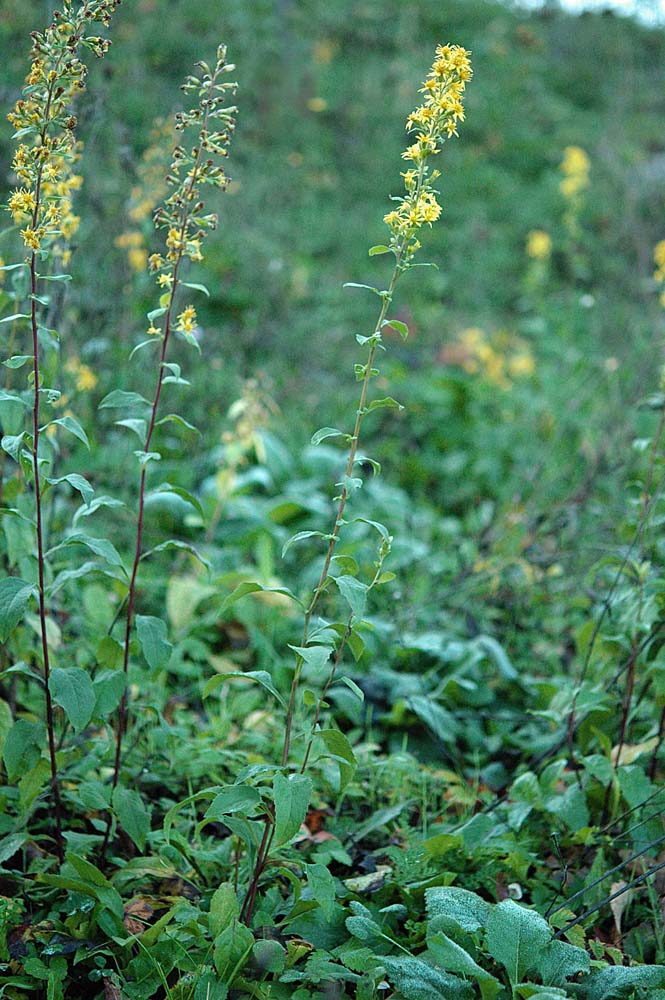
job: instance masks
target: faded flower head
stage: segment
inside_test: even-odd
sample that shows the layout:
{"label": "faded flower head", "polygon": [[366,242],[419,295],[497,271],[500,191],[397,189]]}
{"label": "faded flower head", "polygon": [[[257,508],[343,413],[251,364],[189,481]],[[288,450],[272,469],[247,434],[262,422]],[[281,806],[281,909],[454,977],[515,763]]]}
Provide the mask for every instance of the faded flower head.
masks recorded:
{"label": "faded flower head", "polygon": [[464,120],[463,97],[467,81],[473,76],[468,51],[457,45],[439,45],[436,50],[436,58],[420,92],[425,95],[423,103],[408,116],[406,127],[414,139],[401,156],[414,165],[403,174],[406,194],[398,200],[398,206],[383,218],[392,233],[391,249],[409,260],[421,244],[414,238],[418,229],[426,224],[430,225],[440,217],[441,211],[433,184],[439,175],[438,171],[429,172],[427,160],[438,153],[445,140],[457,135],[457,124]]}
{"label": "faded flower head", "polygon": [[[178,270],[184,257],[196,263],[203,259],[202,244],[209,231],[217,227],[217,215],[206,212],[201,190],[205,184],[225,188],[229,182],[220,161],[225,157],[235,126],[236,108],[226,102],[235,95],[237,84],[223,81],[223,75],[234,70],[234,65],[226,63],[226,46],[219,46],[217,53],[217,62],[212,70],[203,62],[197,64],[202,72],[200,77],[189,76],[182,89],[197,94],[198,102],[190,111],[175,114],[175,129],[180,132],[195,128],[197,136],[192,145],[176,145],[166,183],[171,192],[154,214],[155,227],[166,230],[165,250],[147,255],[147,264],[151,273],[155,274],[158,286],[165,290],[159,305],[165,309],[177,283]],[[186,334],[191,332],[195,324],[194,307],[188,307],[179,317],[178,329]],[[150,334],[162,332],[151,323]]]}

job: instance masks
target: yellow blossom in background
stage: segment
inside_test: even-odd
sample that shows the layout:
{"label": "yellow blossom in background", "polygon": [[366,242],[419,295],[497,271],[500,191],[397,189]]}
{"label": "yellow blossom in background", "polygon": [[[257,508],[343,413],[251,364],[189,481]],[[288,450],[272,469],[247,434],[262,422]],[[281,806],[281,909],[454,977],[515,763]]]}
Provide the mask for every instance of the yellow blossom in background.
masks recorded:
{"label": "yellow blossom in background", "polygon": [[472,327],[460,331],[455,342],[446,345],[439,355],[439,360],[445,364],[459,365],[469,374],[475,375],[497,387],[508,390],[512,388],[513,380],[527,378],[534,374],[536,367],[535,360],[527,343],[520,338],[510,333],[501,331],[493,335],[488,335],[482,328]]}
{"label": "yellow blossom in background", "polygon": [[148,263],[148,251],[144,248],[131,248],[128,252],[128,261],[131,269],[136,272],[144,272]]}
{"label": "yellow blossom in background", "polygon": [[98,383],[98,379],[92,370],[88,365],[81,364],[77,373],[76,386],[77,390],[82,391],[88,391],[94,389]]}
{"label": "yellow blossom in background", "polygon": [[78,357],[74,356],[67,361],[64,366],[65,370],[75,376],[75,386],[78,391],[88,391],[94,389],[98,383],[98,379],[90,367],[84,363],[82,363]]}
{"label": "yellow blossom in background", "polygon": [[327,65],[331,63],[337,49],[337,43],[328,39],[323,39],[316,42],[313,49],[313,60],[316,65]]}
{"label": "yellow blossom in background", "polygon": [[552,240],[548,233],[542,230],[531,230],[527,237],[526,248],[526,252],[529,257],[536,260],[545,260],[549,258],[552,250]]}
{"label": "yellow blossom in background", "polygon": [[312,97],[307,102],[307,106],[309,110],[315,113],[320,113],[326,110],[328,106],[327,101],[320,97]]}
{"label": "yellow blossom in background", "polygon": [[564,176],[560,183],[560,190],[566,198],[574,198],[583,190],[589,186],[590,159],[587,154],[580,146],[567,146],[564,151],[564,156],[560,168]]}
{"label": "yellow blossom in background", "polygon": [[[661,240],[654,248],[654,261],[656,265],[656,269],[654,273],[654,278],[657,284],[662,286],[665,285],[665,240]],[[665,309],[665,287],[661,292],[659,298],[660,303]]]}
{"label": "yellow blossom in background", "polygon": [[143,239],[142,234],[138,231],[129,231],[118,236],[114,241],[115,246],[122,249],[141,247],[143,243]]}

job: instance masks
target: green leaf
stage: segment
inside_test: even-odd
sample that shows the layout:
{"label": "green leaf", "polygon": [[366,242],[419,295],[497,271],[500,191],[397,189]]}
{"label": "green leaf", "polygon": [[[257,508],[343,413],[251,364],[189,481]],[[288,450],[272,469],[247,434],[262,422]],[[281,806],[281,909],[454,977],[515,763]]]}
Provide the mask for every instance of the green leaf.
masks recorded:
{"label": "green leaf", "polygon": [[[476,963],[468,952],[442,932],[439,931],[427,939],[428,949],[439,966],[447,971],[459,974],[485,984],[483,992],[483,1000],[489,1000],[490,996],[496,995],[500,987],[499,981]],[[489,984],[494,984],[488,989]]]}
{"label": "green leaf", "polygon": [[146,807],[141,797],[137,791],[117,786],[113,794],[112,803],[114,811],[121,826],[141,852],[145,847],[147,835],[150,831],[150,817]]}
{"label": "green leaf", "polygon": [[375,528],[384,540],[388,543],[392,542],[392,537],[384,524],[367,518],[362,516],[357,516],[352,519],[351,523],[363,523]]}
{"label": "green leaf", "polygon": [[652,989],[665,987],[665,966],[661,965],[627,967],[623,966],[613,966],[593,972],[584,982],[583,993],[584,1000],[605,1000],[626,995],[626,991],[639,987],[646,989]]}
{"label": "green leaf", "polygon": [[205,519],[203,510],[199,501],[191,492],[184,488],[179,486],[175,486],[167,482],[165,482],[154,488],[147,496],[151,499],[162,494],[171,494],[180,498],[194,508],[203,520]]}
{"label": "green leaf", "polygon": [[327,922],[331,921],[335,912],[336,891],[334,878],[326,866],[320,863],[306,864],[305,869],[308,884],[315,899],[319,904]]}
{"label": "green leaf", "polygon": [[307,538],[318,537],[328,541],[332,536],[323,532],[314,530],[308,530],[304,531],[299,531],[290,538],[287,541],[283,546],[281,554],[283,558],[291,546]]}
{"label": "green leaf", "polygon": [[454,886],[429,888],[425,892],[428,919],[432,920],[443,917],[450,920],[462,929],[472,933],[484,927],[489,917],[491,910],[490,904],[473,892]]}
{"label": "green leaf", "polygon": [[353,915],[345,919],[345,925],[351,934],[360,941],[367,942],[375,942],[384,938],[381,928],[372,917],[371,913],[363,904],[358,901],[351,901],[350,906]]}
{"label": "green leaf", "polygon": [[349,435],[339,429],[331,427],[322,427],[313,434],[311,438],[311,445],[317,445],[327,439],[335,437],[349,437]]}
{"label": "green leaf", "polygon": [[67,482],[74,489],[79,492],[86,507],[94,497],[94,489],[84,477],[75,473],[71,473],[57,478],[47,478],[47,482],[52,485],[57,485],[63,482]]}
{"label": "green leaf", "polygon": [[23,367],[24,365],[33,361],[33,355],[15,355],[2,362],[3,365],[8,368],[14,370]]}
{"label": "green leaf", "polygon": [[390,247],[383,245],[375,245],[369,249],[368,254],[370,256],[379,255],[384,254],[390,252]]}
{"label": "green leaf", "polygon": [[255,807],[261,802],[261,796],[257,789],[249,785],[230,785],[222,787],[221,791],[217,794],[205,813],[206,820],[213,821],[221,819],[225,816],[239,812],[245,815],[252,812]]}
{"label": "green leaf", "polygon": [[0,390],[0,402],[9,402],[16,403],[25,408],[29,408],[30,404],[19,395],[16,393]]}
{"label": "green leaf", "polygon": [[208,297],[210,297],[210,293],[206,286],[198,283],[184,282],[179,282],[181,287],[184,287],[204,293]]}
{"label": "green leaf", "polygon": [[169,539],[155,546],[142,554],[141,560],[147,559],[153,554],[171,549],[175,549],[188,552],[191,555],[207,569],[211,569],[211,562],[203,556],[193,544],[176,539]]}
{"label": "green leaf", "polygon": [[44,731],[42,725],[23,719],[18,719],[6,735],[2,756],[9,782],[14,782],[22,774],[27,772],[39,759],[44,742]]}
{"label": "green leaf", "polygon": [[276,772],[273,782],[275,817],[275,826],[274,847],[278,847],[288,842],[298,833],[307,813],[312,789],[312,781],[308,776],[301,774],[294,774],[287,777],[280,772]]}
{"label": "green leaf", "polygon": [[511,900],[505,900],[492,908],[487,920],[486,931],[486,948],[490,955],[506,968],[510,981],[513,985],[521,982],[528,971],[533,968],[537,968],[543,951],[550,942],[552,934],[548,924],[538,913],[520,906]]}
{"label": "green leaf", "polygon": [[266,671],[249,671],[247,672],[237,671],[216,675],[209,680],[204,688],[202,696],[204,698],[208,697],[213,690],[225,683],[231,678],[241,678],[251,680],[259,684],[272,694],[283,707],[286,708],[286,703],[278,691],[274,686],[271,675]]}
{"label": "green leaf", "polygon": [[22,618],[31,596],[36,590],[36,586],[17,577],[8,577],[0,581],[0,641],[5,642],[13,630]]}
{"label": "green leaf", "polygon": [[392,397],[389,396],[371,401],[367,407],[367,413],[380,408],[395,408],[399,410],[404,410],[404,406]]}
{"label": "green leaf", "polygon": [[357,767],[357,761],[350,743],[345,735],[338,730],[332,729],[326,729],[319,732],[328,750],[333,756],[339,766],[340,778],[340,786],[339,790],[341,794],[352,779]]}
{"label": "green leaf", "polygon": [[361,703],[363,704],[365,696],[363,691],[357,684],[357,683],[347,676],[343,676],[339,678],[339,683],[343,684],[351,690]]}
{"label": "green leaf", "polygon": [[[124,672],[118,669],[109,669],[103,671],[96,676],[93,682],[95,694],[95,706],[93,712],[93,717],[100,718],[108,717],[119,705],[126,687],[126,678]],[[110,637],[104,638],[119,647],[117,642]],[[102,662],[98,646],[98,662]],[[120,647],[120,660],[122,660],[122,647]]]}
{"label": "green leaf", "polygon": [[10,834],[0,839],[0,868],[18,851],[29,838],[28,832],[19,834]]}
{"label": "green leaf", "polygon": [[147,430],[147,421],[142,418],[126,418],[121,420],[115,421],[115,425],[125,427],[133,431],[139,438],[142,442],[145,441]]}
{"label": "green leaf", "polygon": [[20,453],[27,436],[24,432],[22,432],[16,435],[4,435],[1,440],[2,449],[8,453],[16,462],[19,462]]}
{"label": "green leaf", "polygon": [[473,987],[455,976],[441,971],[416,958],[408,957],[382,957],[381,962],[391,983],[398,989],[404,1000],[467,1000],[471,1000],[474,994]]}
{"label": "green leaf", "polygon": [[343,287],[363,289],[371,291],[377,295],[382,297],[382,292],[377,289],[376,287],[365,284],[353,282],[344,282]]}
{"label": "green leaf", "polygon": [[41,428],[42,431],[51,426],[60,426],[72,434],[90,449],[89,441],[85,432],[81,425],[74,417],[67,415],[51,421]]}
{"label": "green leaf", "polygon": [[583,949],[558,940],[552,940],[541,954],[537,968],[545,985],[561,986],[565,987],[567,979],[572,977],[578,973],[588,973],[590,969],[590,959],[588,953]]}
{"label": "green leaf", "polygon": [[366,599],[368,587],[354,577],[344,575],[336,578],[335,582],[342,596],[348,603],[353,614],[358,618],[362,618],[364,614],[366,605]]}
{"label": "green leaf", "polygon": [[31,318],[30,314],[15,313],[9,316],[0,319],[0,324],[4,324],[18,320],[23,319],[30,320]]}
{"label": "green leaf", "polygon": [[54,703],[63,709],[70,723],[76,732],[81,732],[90,721],[95,707],[96,697],[92,681],[88,673],[81,668],[71,667],[65,669],[56,667],[51,670],[49,680],[49,689]]}
{"label": "green leaf", "polygon": [[224,601],[220,610],[222,614],[233,604],[238,600],[249,594],[256,593],[276,593],[284,595],[291,599],[301,607],[304,606],[292,592],[286,588],[276,588],[266,587],[254,581],[246,581],[239,584],[229,596]]}
{"label": "green leaf", "polygon": [[155,617],[137,615],[136,620],[138,638],[145,658],[151,668],[160,669],[168,664],[171,657],[173,646],[167,639],[167,626],[163,620]]}
{"label": "green leaf", "polygon": [[166,423],[173,422],[178,426],[198,434],[201,433],[197,427],[186,420],[178,414],[174,413],[169,413],[156,422],[158,427]]}
{"label": "green leaf", "polygon": [[133,452],[142,467],[153,461],[161,461],[161,453],[154,451],[146,451],[138,449]]}
{"label": "green leaf", "polygon": [[99,404],[99,409],[108,408],[116,408],[123,409],[138,405],[143,406],[150,407],[149,401],[139,394],[134,392],[129,392],[117,389],[109,393]]}
{"label": "green leaf", "polygon": [[75,532],[65,538],[65,540],[57,546],[50,550],[49,555],[67,546],[76,544],[80,544],[84,546],[94,553],[102,558],[111,565],[120,567],[124,569],[121,557],[111,542],[104,538],[96,538],[88,535],[82,532]]}
{"label": "green leaf", "polygon": [[230,882],[225,882],[218,887],[211,897],[209,915],[209,928],[214,939],[230,926],[239,917],[240,908],[236,892]]}
{"label": "green leaf", "polygon": [[282,945],[277,941],[270,939],[260,939],[255,941],[253,948],[253,961],[261,972],[281,973],[284,969],[286,960],[286,952]]}
{"label": "green leaf", "polygon": [[385,319],[382,325],[390,327],[400,334],[403,340],[406,341],[409,335],[409,329],[407,324],[402,321],[394,319]]}
{"label": "green leaf", "polygon": [[333,649],[329,646],[315,645],[307,647],[300,647],[289,644],[289,647],[309,666],[316,670],[320,670],[329,662]]}

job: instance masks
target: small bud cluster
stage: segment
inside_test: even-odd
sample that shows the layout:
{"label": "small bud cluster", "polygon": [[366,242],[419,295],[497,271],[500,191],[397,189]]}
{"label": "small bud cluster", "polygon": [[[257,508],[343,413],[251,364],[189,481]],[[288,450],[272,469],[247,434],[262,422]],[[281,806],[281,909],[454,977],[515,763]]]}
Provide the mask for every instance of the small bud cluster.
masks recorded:
{"label": "small bud cluster", "polygon": [[403,173],[406,194],[399,201],[398,207],[383,217],[392,234],[391,249],[403,254],[408,263],[420,245],[414,237],[417,230],[426,224],[430,225],[441,216],[441,207],[437,201],[433,183],[440,174],[435,170],[430,173],[426,162],[430,156],[437,154],[445,140],[457,135],[457,123],[464,120],[463,97],[467,81],[473,76],[468,51],[457,45],[437,46],[435,60],[421,90],[425,97],[423,105],[410,114],[406,124],[407,130],[414,132],[416,141],[409,146],[402,155],[403,159],[411,161],[415,166]]}
{"label": "small bud cluster", "polygon": [[[225,103],[236,94],[237,84],[232,82],[221,82],[223,75],[234,70],[235,66],[226,62],[226,46],[220,46],[217,52],[217,63],[212,71],[205,62],[200,62],[201,76],[188,76],[182,90],[197,93],[198,104],[190,110],[176,114],[175,128],[179,133],[194,127],[198,131],[194,146],[177,145],[166,181],[172,192],[154,214],[155,227],[167,230],[165,253],[152,253],[148,261],[150,271],[157,274],[160,288],[172,289],[179,265],[184,256],[194,262],[203,260],[202,243],[208,231],[215,229],[218,221],[215,214],[207,213],[199,190],[206,184],[221,188],[227,187],[228,179],[219,161],[225,156],[235,127],[236,108]],[[192,306],[179,315],[178,329],[186,334],[191,332],[196,314]],[[152,323],[149,333],[162,333]]]}
{"label": "small bud cluster", "polygon": [[18,180],[18,186],[9,197],[8,208],[15,223],[25,226],[20,232],[25,246],[32,253],[48,247],[57,249],[66,263],[66,252],[57,241],[70,239],[80,222],[72,210],[72,193],[81,186],[81,178],[71,171],[79,155],[75,138],[76,118],[71,112],[71,106],[77,95],[85,89],[86,68],[78,54],[82,46],[103,57],[111,43],[107,39],[85,34],[94,22],[107,28],[111,15],[122,0],[89,0],[73,10],[73,0],[65,0],[62,11],[55,10],[52,22],[44,31],[32,33],[31,67],[21,98],[7,117],[15,129],[15,139],[20,140],[11,167]]}

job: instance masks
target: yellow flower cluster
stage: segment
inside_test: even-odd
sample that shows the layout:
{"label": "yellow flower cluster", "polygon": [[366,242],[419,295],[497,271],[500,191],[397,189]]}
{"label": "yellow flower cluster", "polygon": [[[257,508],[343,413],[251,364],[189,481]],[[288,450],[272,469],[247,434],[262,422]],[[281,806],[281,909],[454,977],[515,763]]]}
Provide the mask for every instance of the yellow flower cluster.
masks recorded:
{"label": "yellow flower cluster", "polygon": [[527,237],[526,248],[526,252],[529,257],[535,260],[546,260],[550,257],[552,249],[552,241],[550,236],[545,230],[531,230]]}
{"label": "yellow flower cluster", "polygon": [[178,316],[177,329],[186,334],[191,334],[196,325],[197,314],[195,309],[192,305],[188,305]]}
{"label": "yellow flower cluster", "polygon": [[442,353],[441,361],[459,364],[468,373],[477,375],[496,386],[505,389],[511,389],[514,380],[529,377],[535,372],[535,360],[527,343],[512,334],[503,331],[490,338],[481,328],[468,328],[459,333],[456,343]]}
{"label": "yellow flower cluster", "polygon": [[[654,248],[654,261],[656,265],[656,269],[654,273],[654,279],[659,286],[665,286],[665,240],[661,240]],[[665,309],[665,287],[663,287],[660,296],[660,303]]]}
{"label": "yellow flower cluster", "polygon": [[85,33],[94,21],[106,26],[120,0],[89,0],[73,12],[71,0],[65,0],[62,11],[54,12],[53,21],[45,31],[33,33],[32,64],[22,96],[8,116],[20,140],[12,161],[12,168],[19,185],[10,196],[7,208],[16,224],[24,224],[21,233],[25,247],[31,253],[48,248],[66,261],[67,252],[59,241],[71,239],[79,224],[79,218],[73,214],[71,196],[81,185],[81,177],[72,173],[72,164],[80,157],[74,134],[77,122],[70,110],[73,100],[85,87],[86,67],[77,54],[82,45],[101,56],[108,50],[109,41]]}
{"label": "yellow flower cluster", "polygon": [[408,131],[415,133],[415,141],[402,153],[402,158],[413,163],[414,167],[402,174],[406,192],[395,209],[383,217],[392,234],[391,249],[410,258],[420,245],[414,237],[419,228],[437,221],[441,214],[441,207],[437,201],[433,183],[439,175],[438,171],[429,172],[427,162],[429,157],[438,153],[445,140],[457,134],[457,123],[464,120],[463,97],[466,85],[472,76],[469,52],[458,45],[439,45],[436,50],[436,58],[420,92],[424,94],[424,103],[408,116],[406,126]]}
{"label": "yellow flower cluster", "polygon": [[[176,130],[183,132],[189,128],[197,128],[196,141],[190,149],[181,144],[175,148],[165,185],[173,191],[154,214],[155,227],[167,230],[165,253],[153,253],[146,257],[150,273],[155,273],[158,287],[170,290],[178,285],[178,270],[184,257],[194,262],[203,260],[202,242],[208,232],[217,226],[217,215],[204,213],[204,203],[201,197],[201,186],[208,184],[222,188],[227,186],[228,180],[217,158],[225,157],[235,126],[235,107],[226,106],[229,94],[235,95],[236,84],[218,82],[223,74],[233,71],[236,67],[226,63],[226,46],[219,46],[214,71],[202,62],[198,64],[203,71],[202,79],[190,75],[182,90],[197,92],[199,105],[189,111],[176,113]],[[195,327],[196,313],[191,305],[178,316],[178,329],[188,335]],[[168,295],[161,295],[160,308],[168,308]],[[148,334],[164,334],[151,322]]]}
{"label": "yellow flower cluster", "polygon": [[564,156],[560,167],[563,177],[559,185],[562,193],[565,197],[570,199],[574,198],[589,186],[590,159],[585,151],[577,146],[567,146],[564,151]]}

